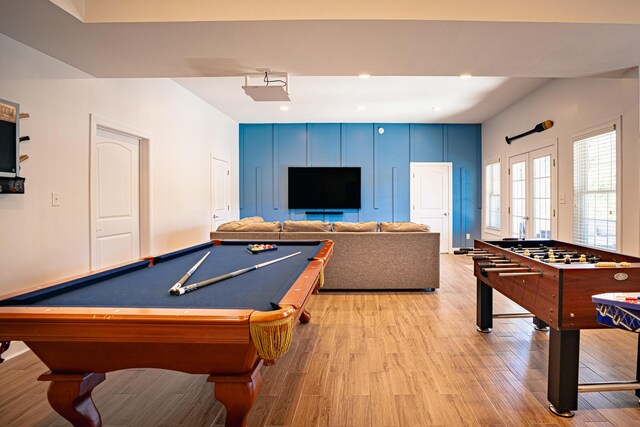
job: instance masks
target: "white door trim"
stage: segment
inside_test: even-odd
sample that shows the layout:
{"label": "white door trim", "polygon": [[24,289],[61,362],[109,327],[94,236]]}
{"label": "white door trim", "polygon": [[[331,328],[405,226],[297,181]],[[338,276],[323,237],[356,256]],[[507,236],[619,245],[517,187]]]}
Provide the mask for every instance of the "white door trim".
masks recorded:
{"label": "white door trim", "polygon": [[90,242],[90,270],[95,269],[95,256],[96,252],[94,236],[97,207],[95,197],[97,193],[96,184],[93,174],[96,153],[97,133],[98,129],[103,129],[112,132],[135,138],[140,140],[139,164],[139,192],[140,206],[139,210],[140,240],[140,257],[149,256],[152,252],[152,187],[151,136],[148,132],[133,128],[96,114],[90,114],[90,162],[89,166],[90,194],[90,216],[89,220],[90,228],[89,238]]}
{"label": "white door trim", "polygon": [[[215,160],[226,163],[227,167],[226,198],[225,202],[227,206],[228,215],[227,219],[230,220],[230,202],[231,192],[230,169],[230,161],[216,156],[211,152],[210,159],[210,220],[210,224],[213,225],[212,217],[214,213],[215,208],[213,205],[213,183],[214,173],[212,165],[212,160]],[[210,231],[215,231],[212,226]]]}
{"label": "white door trim", "polygon": [[[453,252],[452,240],[453,238],[452,227],[452,221],[453,217],[452,212],[453,195],[452,192],[452,169],[453,165],[452,162],[410,162],[410,183],[416,167],[425,166],[430,166],[439,167],[446,166],[448,171],[449,200],[448,213],[448,240],[449,244],[447,249],[449,254]],[[414,205],[415,200],[412,200],[412,195],[413,193],[410,188],[410,207]]]}

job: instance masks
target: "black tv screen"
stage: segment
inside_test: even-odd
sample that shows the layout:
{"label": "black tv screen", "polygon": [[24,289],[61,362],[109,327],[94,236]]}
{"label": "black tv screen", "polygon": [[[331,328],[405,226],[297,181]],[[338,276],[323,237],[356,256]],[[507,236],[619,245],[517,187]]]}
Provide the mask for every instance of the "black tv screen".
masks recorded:
{"label": "black tv screen", "polygon": [[361,168],[357,167],[288,167],[288,208],[293,209],[359,209],[361,205]]}
{"label": "black tv screen", "polygon": [[0,176],[7,177],[13,177],[17,175],[18,163],[18,145],[17,128],[18,108],[17,104],[12,103],[0,99]]}

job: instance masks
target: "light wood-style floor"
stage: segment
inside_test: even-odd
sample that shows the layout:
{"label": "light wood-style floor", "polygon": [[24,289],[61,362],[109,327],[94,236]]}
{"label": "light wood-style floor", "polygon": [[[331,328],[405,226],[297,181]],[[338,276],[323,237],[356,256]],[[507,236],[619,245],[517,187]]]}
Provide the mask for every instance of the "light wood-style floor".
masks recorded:
{"label": "light wood-style floor", "polygon": [[[434,293],[411,292],[325,293],[312,297],[310,324],[296,327],[294,342],[290,352],[273,367],[265,368],[263,384],[250,416],[249,426],[400,426],[461,425],[547,426],[554,425],[596,426],[640,426],[640,411],[637,399],[632,392],[584,393],[580,395],[577,415],[571,420],[555,417],[547,410],[546,385],[548,334],[534,331],[528,319],[495,320],[492,334],[480,334],[475,331],[475,283],[469,257],[446,255],[442,257],[441,288]],[[105,382],[96,388],[94,396],[105,425],[132,426],[215,426],[224,424],[225,410],[213,397],[213,385],[205,381],[207,377],[150,369],[135,369],[108,374]],[[0,425],[25,426],[65,425],[65,421],[50,408],[46,400],[46,384],[35,380],[46,369],[32,353],[26,353],[0,365]],[[580,382],[632,379],[635,372],[636,335],[616,330],[582,331]],[[498,294],[493,307],[496,312],[512,311],[518,308]]]}

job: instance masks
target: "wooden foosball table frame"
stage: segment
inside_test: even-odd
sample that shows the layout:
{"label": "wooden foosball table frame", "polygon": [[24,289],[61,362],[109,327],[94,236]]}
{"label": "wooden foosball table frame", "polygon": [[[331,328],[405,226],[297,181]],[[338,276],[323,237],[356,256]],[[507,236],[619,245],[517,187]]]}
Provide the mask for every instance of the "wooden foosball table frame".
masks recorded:
{"label": "wooden foosball table frame", "polygon": [[[477,314],[476,321],[478,332],[491,333],[494,318],[517,317],[531,317],[537,330],[550,330],[548,370],[548,397],[551,411],[559,416],[570,417],[577,408],[578,392],[621,390],[636,390],[636,396],[640,397],[640,371],[636,371],[636,380],[626,382],[578,384],[578,375],[580,340],[580,329],[606,328],[597,321],[596,307],[592,300],[593,295],[610,292],[640,292],[640,258],[606,251],[555,240],[511,240],[489,241],[475,240],[473,251],[466,254],[474,257],[474,274],[477,279]],[[608,263],[609,267],[598,267],[593,263],[573,262],[569,264],[561,263],[562,258],[555,263],[545,262],[544,258],[534,259],[535,254],[540,254],[541,245],[596,257]],[[493,314],[493,293],[494,289],[525,309],[530,313],[505,314]],[[638,350],[640,355],[640,340]]]}

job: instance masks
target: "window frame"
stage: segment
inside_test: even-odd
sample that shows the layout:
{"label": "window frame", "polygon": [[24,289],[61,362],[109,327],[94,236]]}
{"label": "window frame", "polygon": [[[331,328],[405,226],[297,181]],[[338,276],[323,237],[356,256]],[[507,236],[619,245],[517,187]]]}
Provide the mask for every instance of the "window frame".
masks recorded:
{"label": "window frame", "polygon": [[[622,124],[621,116],[616,118],[582,130],[573,134],[570,139],[571,194],[571,222],[572,242],[586,247],[590,247],[603,250],[616,251],[621,251],[623,243],[621,228],[622,222],[622,195],[623,183],[622,176],[623,172],[622,163]],[[575,226],[575,211],[576,207],[575,192],[575,159],[574,154],[575,146],[575,142],[601,134],[610,132],[612,127],[615,132],[616,140],[616,186],[615,190],[616,198],[616,245],[615,249],[608,248],[580,243],[576,243]]]}

